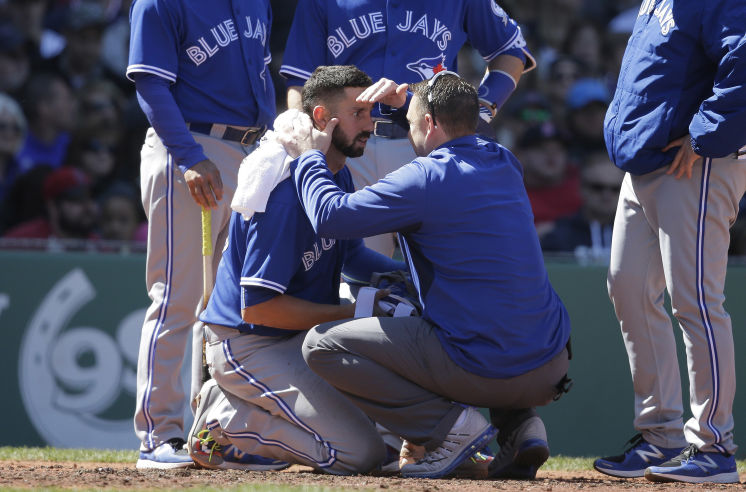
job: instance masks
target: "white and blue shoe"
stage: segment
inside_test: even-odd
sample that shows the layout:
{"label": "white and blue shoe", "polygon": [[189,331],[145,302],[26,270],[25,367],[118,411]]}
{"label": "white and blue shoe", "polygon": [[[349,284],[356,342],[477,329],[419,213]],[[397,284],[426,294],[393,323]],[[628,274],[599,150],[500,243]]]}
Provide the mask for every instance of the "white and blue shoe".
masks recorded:
{"label": "white and blue shoe", "polygon": [[731,455],[726,455],[719,452],[702,452],[692,443],[682,453],[670,460],[660,465],[647,468],[644,475],[646,479],[655,482],[717,483],[739,483],[739,476],[737,470],[735,457]]}
{"label": "white and blue shoe", "polygon": [[136,464],[136,469],[174,469],[188,467],[194,465],[193,461],[188,452],[184,447],[185,441],[179,438],[172,438],[150,451],[140,451],[139,458]]}
{"label": "white and blue shoe", "polygon": [[637,434],[627,443],[631,445],[622,455],[600,458],[594,461],[594,468],[598,471],[605,474],[617,477],[626,478],[633,478],[645,476],[645,471],[648,467],[660,465],[670,460],[678,455],[682,452],[682,448],[666,448],[654,445],[646,441],[641,434]]}

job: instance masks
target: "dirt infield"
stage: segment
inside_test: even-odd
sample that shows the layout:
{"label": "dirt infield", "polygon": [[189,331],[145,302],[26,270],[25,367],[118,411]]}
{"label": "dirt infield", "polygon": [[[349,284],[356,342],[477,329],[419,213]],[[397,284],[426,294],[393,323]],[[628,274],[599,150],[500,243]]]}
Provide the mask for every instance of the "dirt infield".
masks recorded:
{"label": "dirt infield", "polygon": [[[280,472],[253,472],[188,469],[164,471],[152,470],[140,471],[135,469],[134,464],[110,463],[83,463],[31,461],[0,461],[0,488],[22,488],[26,489],[56,487],[64,488],[129,489],[140,489],[231,488],[256,484],[267,485],[312,486],[329,488],[427,492],[444,491],[474,492],[502,490],[571,491],[592,489],[598,491],[629,489],[641,489],[689,491],[716,490],[743,490],[746,486],[742,484],[704,486],[677,484],[654,484],[643,479],[625,480],[606,477],[592,470],[572,472],[540,471],[535,482],[451,479],[441,480],[405,479],[398,477],[381,477],[369,476],[339,477],[316,473],[305,467],[295,466]],[[742,472],[741,481],[746,478]]]}

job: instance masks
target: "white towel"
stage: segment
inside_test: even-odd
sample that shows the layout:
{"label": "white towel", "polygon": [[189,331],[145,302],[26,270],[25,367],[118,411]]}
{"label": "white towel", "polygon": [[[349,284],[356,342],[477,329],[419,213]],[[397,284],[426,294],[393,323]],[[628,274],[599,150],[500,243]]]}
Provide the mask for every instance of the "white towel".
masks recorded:
{"label": "white towel", "polygon": [[242,160],[237,179],[237,188],[231,203],[232,210],[242,214],[244,220],[249,220],[255,212],[264,212],[270,193],[280,182],[289,177],[289,164],[293,160],[287,153],[284,148],[276,139],[278,134],[292,133],[294,119],[311,119],[305,114],[293,108],[280,114],[274,122],[274,131],[267,131],[260,141],[259,146]]}

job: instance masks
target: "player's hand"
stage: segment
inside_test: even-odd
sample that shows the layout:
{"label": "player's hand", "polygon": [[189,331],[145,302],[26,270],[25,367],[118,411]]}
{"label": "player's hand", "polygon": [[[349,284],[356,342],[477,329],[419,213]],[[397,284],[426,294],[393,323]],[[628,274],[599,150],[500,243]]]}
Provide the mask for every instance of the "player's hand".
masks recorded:
{"label": "player's hand", "polygon": [[378,81],[363,91],[356,99],[357,102],[368,103],[379,103],[398,108],[403,106],[406,102],[406,92],[409,84],[399,84],[389,79],[383,78]]}
{"label": "player's hand", "polygon": [[213,209],[217,208],[217,202],[221,200],[223,195],[223,185],[219,171],[216,165],[208,159],[197,163],[185,172],[184,175],[187,185],[194,201],[203,208],[209,208]]}
{"label": "player's hand", "polygon": [[339,121],[337,118],[332,118],[323,131],[317,130],[309,118],[297,118],[293,120],[293,129],[277,133],[277,141],[283,145],[286,151],[292,158],[296,158],[305,152],[311,150],[318,150],[325,154],[328,150],[331,143],[333,131]]}
{"label": "player's hand", "polygon": [[678,151],[667,171],[666,174],[670,175],[676,173],[675,178],[678,179],[685,175],[688,180],[692,177],[692,169],[695,162],[702,157],[691,148],[691,138],[689,134],[674,140],[662,149],[663,153],[674,147],[679,147]]}

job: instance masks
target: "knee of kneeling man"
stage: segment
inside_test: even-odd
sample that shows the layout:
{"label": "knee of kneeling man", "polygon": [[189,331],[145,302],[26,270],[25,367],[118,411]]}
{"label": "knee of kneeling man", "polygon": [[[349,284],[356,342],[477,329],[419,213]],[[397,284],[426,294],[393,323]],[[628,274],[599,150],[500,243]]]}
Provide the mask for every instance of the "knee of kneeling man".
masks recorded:
{"label": "knee of kneeling man", "polygon": [[317,334],[311,328],[307,333],[301,348],[303,358],[309,365],[314,358],[319,349],[317,344],[318,338]]}
{"label": "knee of kneeling man", "polygon": [[324,334],[320,333],[314,327],[308,331],[302,345],[302,354],[304,359],[309,365],[320,360],[323,355],[332,351],[327,340],[325,339]]}
{"label": "knee of kneeling man", "polygon": [[354,453],[343,455],[338,455],[338,462],[333,467],[333,472],[345,475],[367,473],[377,469],[383,462],[386,457],[385,445],[382,440],[380,443],[365,443],[361,446],[355,449]]}

